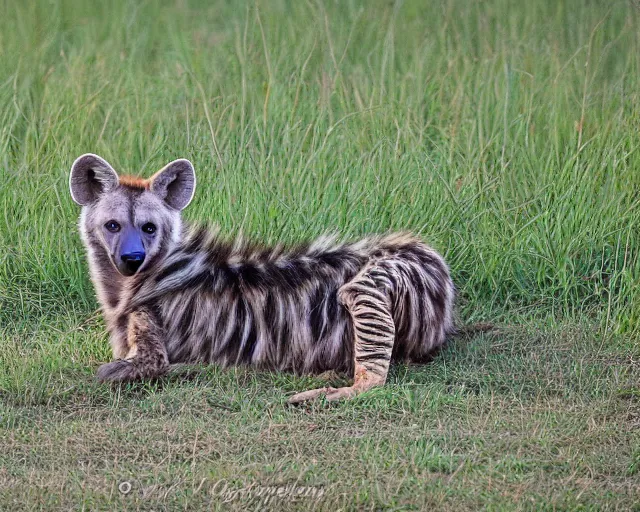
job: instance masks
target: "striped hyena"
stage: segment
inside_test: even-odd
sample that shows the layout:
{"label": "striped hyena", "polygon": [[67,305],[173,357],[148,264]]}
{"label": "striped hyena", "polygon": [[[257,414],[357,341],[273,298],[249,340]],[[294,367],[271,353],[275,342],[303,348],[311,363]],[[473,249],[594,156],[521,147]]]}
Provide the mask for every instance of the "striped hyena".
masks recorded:
{"label": "striped hyena", "polygon": [[324,395],[330,400],[348,397],[385,382],[391,358],[419,360],[441,344],[453,329],[452,316],[454,289],[447,266],[439,254],[411,235],[397,234],[367,238],[356,242],[337,244],[326,238],[288,248],[267,247],[221,237],[218,231],[199,227],[183,228],[179,212],[191,202],[197,182],[191,162],[183,159],[173,161],[148,180],[119,176],[103,158],[87,153],[73,163],[70,179],[71,196],[81,206],[80,231],[87,250],[91,276],[108,328],[115,361],[100,366],[97,377],[104,381],[124,381],[156,377],[165,373],[173,363],[251,364],[260,367],[304,373],[317,373],[329,370],[350,372],[354,378],[352,387],[318,389],[297,394],[289,400],[294,403]]}

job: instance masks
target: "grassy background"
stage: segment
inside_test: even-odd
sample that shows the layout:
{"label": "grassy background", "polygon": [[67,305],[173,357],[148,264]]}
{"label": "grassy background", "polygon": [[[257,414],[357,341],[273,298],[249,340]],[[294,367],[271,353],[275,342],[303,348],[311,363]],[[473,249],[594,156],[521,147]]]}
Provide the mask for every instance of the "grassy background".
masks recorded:
{"label": "grassy background", "polygon": [[[0,0],[0,365],[0,508],[39,507],[138,508],[221,506],[198,482],[228,478],[237,487],[299,481],[326,488],[319,509],[460,508],[629,508],[640,499],[639,396],[640,222],[640,9],[635,2],[523,1],[514,0],[419,2],[362,1],[160,2],[52,0],[44,2]],[[200,184],[186,218],[214,220],[227,229],[272,241],[314,236],[329,231],[351,236],[393,229],[415,230],[445,254],[459,289],[462,321],[488,320],[502,325],[498,333],[454,342],[426,367],[395,367],[388,386],[352,403],[290,410],[283,405],[286,395],[319,381],[244,370],[203,369],[193,380],[109,389],[92,382],[92,371],[110,355],[76,228],[78,210],[67,193],[68,170],[75,156],[88,151],[101,154],[122,172],[149,175],[173,158],[187,157],[194,161]],[[136,482],[135,494],[119,495],[116,485],[125,478]],[[286,503],[304,509],[309,503]]]}

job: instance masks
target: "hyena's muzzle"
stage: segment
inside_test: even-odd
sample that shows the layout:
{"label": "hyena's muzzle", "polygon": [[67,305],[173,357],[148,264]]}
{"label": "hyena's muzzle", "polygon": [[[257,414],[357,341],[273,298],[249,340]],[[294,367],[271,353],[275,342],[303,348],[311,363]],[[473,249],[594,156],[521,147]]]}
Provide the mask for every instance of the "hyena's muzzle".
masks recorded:
{"label": "hyena's muzzle", "polygon": [[128,276],[134,275],[142,265],[145,259],[146,255],[143,243],[140,234],[135,228],[127,227],[121,235],[120,254],[116,259],[116,263],[121,274]]}

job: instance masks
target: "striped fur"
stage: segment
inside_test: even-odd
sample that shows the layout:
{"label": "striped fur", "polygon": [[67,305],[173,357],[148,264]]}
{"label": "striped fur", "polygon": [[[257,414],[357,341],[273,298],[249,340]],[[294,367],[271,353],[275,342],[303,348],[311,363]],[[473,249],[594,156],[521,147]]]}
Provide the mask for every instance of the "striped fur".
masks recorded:
{"label": "striped fur", "polygon": [[[222,236],[218,230],[197,226],[181,228],[179,214],[156,198],[152,181],[122,180],[97,196],[96,200],[83,206],[81,229],[88,252],[91,273],[110,332],[114,356],[119,359],[100,368],[99,377],[104,380],[130,380],[161,375],[174,363],[213,363],[223,365],[247,365],[303,373],[318,373],[329,370],[349,372],[355,377],[353,386],[338,389],[326,388],[301,393],[291,398],[294,403],[326,394],[329,399],[344,398],[385,382],[390,359],[421,360],[444,341],[453,328],[452,317],[454,290],[447,266],[440,255],[412,235],[395,233],[342,244],[326,238],[288,248],[281,246],[268,247]],[[152,218],[161,234],[138,273],[124,278],[110,259],[99,231],[104,220],[115,215],[113,205],[126,210],[134,226],[139,212],[143,223]]]}

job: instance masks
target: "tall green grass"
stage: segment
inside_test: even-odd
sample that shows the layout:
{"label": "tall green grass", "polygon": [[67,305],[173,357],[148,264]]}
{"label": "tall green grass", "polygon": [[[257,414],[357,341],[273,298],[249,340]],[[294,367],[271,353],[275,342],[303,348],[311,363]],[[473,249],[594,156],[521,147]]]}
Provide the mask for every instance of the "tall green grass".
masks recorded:
{"label": "tall green grass", "polygon": [[53,0],[48,2],[2,0],[0,13],[0,323],[19,326],[61,314],[85,316],[96,308],[76,227],[78,209],[68,196],[67,181],[70,164],[81,152],[101,153],[120,171],[149,175],[171,159],[184,156],[193,160],[200,180],[195,201],[185,213],[188,219],[217,221],[224,229],[270,240],[293,240],[331,231],[350,236],[393,229],[415,230],[446,255],[460,291],[462,315],[466,320],[506,318],[510,315],[590,315],[607,330],[637,331],[640,312],[640,210],[640,11],[634,2],[520,1],[515,0],[419,2],[358,1],[162,2]]}

